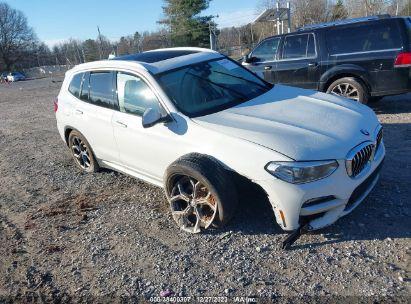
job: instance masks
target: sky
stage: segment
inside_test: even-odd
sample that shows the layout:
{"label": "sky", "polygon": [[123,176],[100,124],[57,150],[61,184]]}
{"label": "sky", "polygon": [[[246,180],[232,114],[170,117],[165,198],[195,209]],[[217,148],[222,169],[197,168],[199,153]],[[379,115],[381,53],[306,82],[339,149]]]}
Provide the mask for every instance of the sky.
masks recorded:
{"label": "sky", "polygon": [[[93,38],[97,37],[97,26],[99,26],[102,34],[111,40],[117,40],[122,36],[132,34],[136,31],[153,31],[161,27],[155,22],[162,18],[163,0],[29,0],[0,0],[21,11],[27,16],[29,25],[33,27],[39,39],[51,46],[70,38],[81,39]],[[215,19],[219,27],[237,26],[248,23],[256,18],[258,0],[211,0],[209,8],[202,14],[220,16]]]}

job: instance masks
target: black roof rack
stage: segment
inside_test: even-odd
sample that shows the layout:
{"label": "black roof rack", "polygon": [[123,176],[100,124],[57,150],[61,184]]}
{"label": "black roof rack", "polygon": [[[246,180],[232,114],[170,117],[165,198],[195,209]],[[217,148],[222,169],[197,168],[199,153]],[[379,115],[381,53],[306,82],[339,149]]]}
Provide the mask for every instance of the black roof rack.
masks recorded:
{"label": "black roof rack", "polygon": [[309,30],[316,29],[326,27],[341,25],[351,24],[361,22],[382,19],[390,18],[391,16],[388,14],[383,14],[385,15],[380,15],[372,16],[357,18],[340,20],[336,21],[317,24],[313,24],[304,26],[296,30],[299,31]]}

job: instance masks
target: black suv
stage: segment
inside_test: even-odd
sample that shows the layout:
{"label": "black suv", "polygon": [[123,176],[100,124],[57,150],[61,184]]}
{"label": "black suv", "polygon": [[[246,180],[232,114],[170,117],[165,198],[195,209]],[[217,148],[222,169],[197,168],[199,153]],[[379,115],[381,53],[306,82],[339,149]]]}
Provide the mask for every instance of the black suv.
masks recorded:
{"label": "black suv", "polygon": [[384,96],[399,94],[411,91],[411,17],[376,16],[308,26],[300,29],[296,32],[267,38],[259,43],[251,53],[243,58],[243,65],[261,76],[266,80],[273,83],[279,83],[331,93],[344,96],[366,103],[372,98],[377,99]]}

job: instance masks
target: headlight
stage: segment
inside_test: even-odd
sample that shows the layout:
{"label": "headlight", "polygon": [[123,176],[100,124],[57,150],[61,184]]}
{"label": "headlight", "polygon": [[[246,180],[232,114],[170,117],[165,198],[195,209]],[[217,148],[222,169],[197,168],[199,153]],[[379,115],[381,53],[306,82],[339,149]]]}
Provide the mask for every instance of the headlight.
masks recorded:
{"label": "headlight", "polygon": [[329,160],[325,161],[297,162],[269,162],[265,168],[269,173],[282,180],[290,183],[297,184],[306,183],[325,178],[332,174],[338,167],[337,161],[333,160]]}

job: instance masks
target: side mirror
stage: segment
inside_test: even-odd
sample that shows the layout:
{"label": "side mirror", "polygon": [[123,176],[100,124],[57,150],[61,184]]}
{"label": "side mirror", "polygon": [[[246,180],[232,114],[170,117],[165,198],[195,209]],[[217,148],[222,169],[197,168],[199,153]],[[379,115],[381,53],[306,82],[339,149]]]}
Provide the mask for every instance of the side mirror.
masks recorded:
{"label": "side mirror", "polygon": [[151,108],[147,108],[144,113],[142,117],[142,124],[144,128],[148,128],[153,126],[158,123],[162,122],[166,122],[170,121],[170,117],[167,115],[163,115],[156,109]]}
{"label": "side mirror", "polygon": [[251,64],[257,61],[259,59],[256,57],[250,56],[250,54],[248,55],[243,56],[243,63]]}

